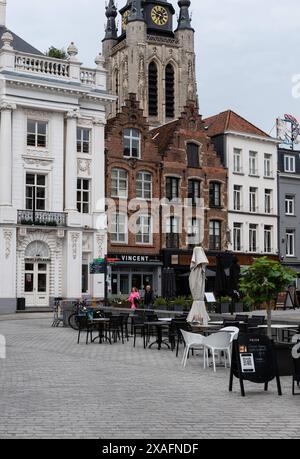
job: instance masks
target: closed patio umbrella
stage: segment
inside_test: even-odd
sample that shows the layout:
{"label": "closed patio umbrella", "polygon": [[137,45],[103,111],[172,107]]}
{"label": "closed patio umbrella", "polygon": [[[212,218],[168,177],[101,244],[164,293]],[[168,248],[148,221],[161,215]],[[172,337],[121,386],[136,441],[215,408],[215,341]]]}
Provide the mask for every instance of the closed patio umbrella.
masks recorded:
{"label": "closed patio umbrella", "polygon": [[198,247],[194,249],[191,265],[191,272],[189,280],[190,284],[190,288],[194,301],[190,312],[187,321],[189,322],[198,321],[202,323],[207,326],[210,319],[207,312],[205,302],[205,292],[206,272],[206,268],[209,263],[203,248],[202,247]]}

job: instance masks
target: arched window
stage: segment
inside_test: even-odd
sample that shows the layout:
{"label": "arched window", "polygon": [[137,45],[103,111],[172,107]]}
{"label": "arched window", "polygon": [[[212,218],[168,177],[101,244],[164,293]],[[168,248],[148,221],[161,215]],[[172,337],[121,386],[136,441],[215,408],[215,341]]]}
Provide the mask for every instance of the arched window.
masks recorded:
{"label": "arched window", "polygon": [[25,258],[37,258],[48,259],[50,258],[50,254],[48,246],[44,242],[40,241],[34,241],[27,246],[25,253]]}
{"label": "arched window", "polygon": [[112,176],[111,187],[111,196],[114,198],[127,198],[128,196],[128,174],[126,170],[122,169],[114,168],[111,175]]}
{"label": "arched window", "polygon": [[175,77],[173,65],[169,64],[168,64],[165,71],[165,95],[166,117],[169,118],[174,118],[175,113],[174,112],[174,87]]}
{"label": "arched window", "polygon": [[149,116],[158,116],[158,71],[157,66],[155,62],[151,62],[149,65],[148,84],[148,104]]}

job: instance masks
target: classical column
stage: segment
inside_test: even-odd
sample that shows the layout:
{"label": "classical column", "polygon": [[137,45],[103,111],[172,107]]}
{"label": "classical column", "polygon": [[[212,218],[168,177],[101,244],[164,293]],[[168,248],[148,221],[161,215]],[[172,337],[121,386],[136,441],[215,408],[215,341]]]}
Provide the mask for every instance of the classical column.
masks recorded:
{"label": "classical column", "polygon": [[77,188],[77,120],[79,115],[78,111],[74,110],[67,113],[66,118],[66,128],[65,169],[65,212],[77,212],[77,200],[76,196]]}
{"label": "classical column", "polygon": [[104,197],[105,199],[105,123],[103,120],[94,118],[93,123],[93,160],[92,175],[93,197],[93,202],[92,209],[93,213],[100,213],[105,212]]}
{"label": "classical column", "polygon": [[14,105],[4,102],[0,106],[1,117],[0,128],[0,206],[4,206],[11,207],[12,205],[12,111],[16,108]]}

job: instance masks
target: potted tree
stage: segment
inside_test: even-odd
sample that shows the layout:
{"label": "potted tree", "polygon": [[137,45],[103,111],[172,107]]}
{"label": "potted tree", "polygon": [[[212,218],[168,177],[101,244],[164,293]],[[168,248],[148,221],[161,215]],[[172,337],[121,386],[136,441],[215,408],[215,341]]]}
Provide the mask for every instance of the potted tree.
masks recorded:
{"label": "potted tree", "polygon": [[261,306],[262,304],[266,304],[267,310],[268,338],[272,338],[272,309],[275,305],[279,294],[287,288],[297,278],[297,274],[292,270],[282,265],[278,262],[267,258],[268,257],[264,257],[254,260],[252,266],[242,269],[242,275],[240,285],[240,290],[246,296],[245,301],[253,306]]}

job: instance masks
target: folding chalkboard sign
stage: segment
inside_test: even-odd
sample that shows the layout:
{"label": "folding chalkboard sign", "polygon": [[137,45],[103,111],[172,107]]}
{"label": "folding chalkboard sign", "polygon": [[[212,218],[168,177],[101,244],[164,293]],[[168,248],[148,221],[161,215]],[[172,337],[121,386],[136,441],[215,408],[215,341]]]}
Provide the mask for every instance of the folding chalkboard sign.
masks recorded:
{"label": "folding chalkboard sign", "polygon": [[295,387],[296,383],[299,389],[300,385],[300,351],[299,346],[300,340],[297,340],[296,345],[296,355],[299,355],[298,359],[294,357],[293,359],[294,363],[294,367],[293,384],[293,395],[300,395],[300,393],[296,393]]}
{"label": "folding chalkboard sign", "polygon": [[278,295],[276,303],[276,309],[283,308],[284,310],[288,309],[292,309],[296,307],[295,306],[294,301],[290,292],[288,291],[284,292],[283,292]]}
{"label": "folding chalkboard sign", "polygon": [[261,335],[246,335],[241,335],[234,343],[233,348],[229,390],[232,392],[233,388],[233,381],[234,377],[238,378],[240,382],[241,394],[243,397],[245,396],[244,381],[249,381],[258,384],[264,384],[265,391],[267,391],[269,383],[275,379],[277,382],[278,396],[282,395],[281,385],[274,343],[268,337]]}
{"label": "folding chalkboard sign", "polygon": [[295,386],[297,383],[298,389],[300,386],[300,359],[294,359],[295,369],[295,373],[293,379],[293,395],[300,395],[300,393],[296,394]]}

